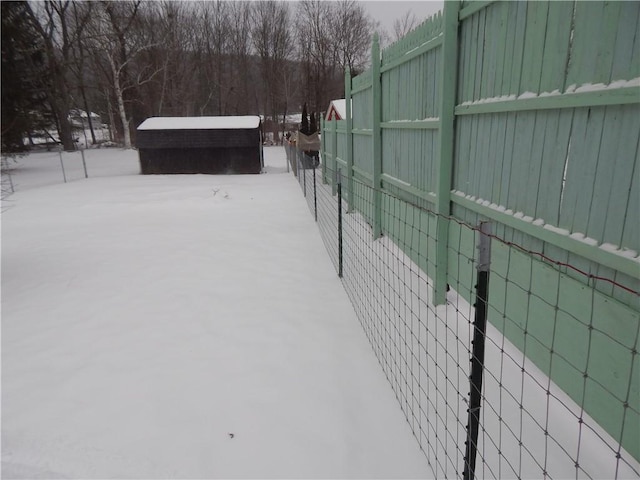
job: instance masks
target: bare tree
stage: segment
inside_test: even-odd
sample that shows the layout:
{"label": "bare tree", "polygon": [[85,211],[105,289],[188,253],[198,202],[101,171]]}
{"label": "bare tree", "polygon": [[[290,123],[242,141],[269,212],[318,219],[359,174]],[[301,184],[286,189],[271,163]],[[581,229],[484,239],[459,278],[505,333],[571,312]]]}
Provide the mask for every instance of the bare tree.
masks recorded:
{"label": "bare tree", "polygon": [[366,13],[362,4],[354,0],[342,0],[333,6],[335,13],[332,17],[332,21],[330,26],[332,37],[336,40],[335,47],[337,51],[337,60],[342,72],[347,68],[352,72],[357,73],[362,70],[369,60],[369,56],[372,34],[376,25],[372,18]]}
{"label": "bare tree", "polygon": [[342,97],[344,90],[344,70],[348,68],[355,73],[363,69],[367,62],[372,33],[376,24],[365,11],[361,4],[354,0],[342,0],[338,2],[325,2],[321,0],[304,0],[299,3],[297,37],[299,59],[303,66],[306,89],[309,95],[308,100],[312,111],[322,111],[332,99]]}
{"label": "bare tree", "polygon": [[273,130],[277,139],[279,119],[285,120],[288,112],[300,108],[306,101],[312,111],[318,112],[325,108],[330,100],[342,96],[344,68],[349,68],[356,73],[366,65],[373,23],[357,0],[341,0],[334,2],[319,0],[303,0],[294,7],[289,2],[273,0],[251,2],[237,1],[181,2],[166,0],[151,2],[136,0],[86,2],[69,0],[48,0],[24,3],[30,24],[37,36],[45,59],[48,110],[54,112],[60,136],[68,150],[74,147],[68,110],[81,107],[89,113],[95,108],[110,119],[111,128],[127,148],[131,146],[137,122],[150,115],[215,115],[261,113],[274,123]]}
{"label": "bare tree", "polygon": [[56,120],[59,137],[65,150],[70,151],[75,149],[69,115],[72,102],[68,76],[73,60],[72,49],[81,35],[86,23],[81,23],[72,28],[71,21],[71,2],[67,0],[49,0],[43,3],[34,3],[35,11],[29,3],[25,11],[25,15],[34,29],[39,35],[43,45],[47,64],[47,70],[50,80],[47,84],[47,96]]}
{"label": "bare tree", "polygon": [[91,111],[88,100],[85,79],[87,72],[88,61],[87,54],[86,38],[84,34],[91,17],[93,3],[89,2],[72,2],[71,22],[79,33],[77,42],[72,46],[71,53],[74,61],[70,69],[77,82],[77,89],[82,100],[83,107],[87,115],[87,119],[91,137],[94,144],[96,143],[96,139]]}
{"label": "bare tree", "polygon": [[130,117],[127,112],[125,94],[129,91],[150,81],[160,72],[162,68],[153,68],[152,65],[136,62],[142,52],[155,46],[146,36],[144,30],[136,28],[140,4],[139,0],[135,2],[112,2],[104,1],[99,3],[93,16],[93,50],[99,62],[103,61],[102,69],[109,81],[116,104],[116,110],[122,129],[124,148],[131,148]]}
{"label": "bare tree", "polygon": [[393,41],[397,41],[403,37],[417,26],[418,20],[414,13],[410,9],[401,17],[395,20],[393,26]]}
{"label": "bare tree", "polygon": [[308,103],[313,111],[319,111],[331,98],[330,90],[335,90],[328,84],[335,83],[337,71],[336,65],[338,60],[330,31],[333,12],[331,3],[318,0],[303,0],[298,5],[297,19],[298,17],[297,33],[298,57],[303,66],[303,74]]}
{"label": "bare tree", "polygon": [[48,81],[46,60],[43,54],[44,48],[38,34],[28,20],[25,12],[30,6],[25,2],[0,2],[2,26],[1,32],[2,59],[1,76],[2,106],[0,110],[2,119],[1,126],[2,153],[21,151],[25,149],[24,138],[29,137],[33,130],[41,128],[44,117],[41,111],[47,99]]}
{"label": "bare tree", "polygon": [[[257,111],[256,91],[252,86],[250,78],[251,38],[251,4],[247,2],[231,2],[229,10],[229,22],[230,30],[228,47],[231,58],[230,75],[234,81],[228,95],[233,103],[232,110],[234,114],[244,114]],[[249,101],[254,98],[254,105]]]}
{"label": "bare tree", "polygon": [[202,34],[200,44],[201,59],[197,64],[201,75],[201,90],[206,98],[201,98],[199,105],[200,113],[210,112],[221,115],[226,114],[230,91],[233,87],[233,83],[228,73],[229,63],[227,58],[230,47],[232,32],[230,4],[226,2],[206,2],[201,4],[200,13],[202,20],[200,30]]}
{"label": "bare tree", "polygon": [[277,139],[279,130],[277,126],[278,112],[286,112],[288,104],[282,88],[284,79],[287,75],[287,64],[292,52],[292,39],[289,8],[286,3],[270,0],[255,3],[252,20],[252,43],[259,57],[264,86],[263,112],[270,117],[273,122],[274,139]]}
{"label": "bare tree", "polygon": [[137,58],[137,64],[149,66],[150,71],[160,72],[151,82],[146,83],[144,89],[137,85],[139,98],[145,98],[144,105],[148,114],[161,115],[192,115],[196,109],[196,99],[199,93],[196,87],[198,63],[194,57],[199,50],[198,39],[201,35],[198,17],[191,6],[185,2],[164,1],[145,5],[147,8],[140,14],[143,19],[140,28],[146,30],[145,37],[150,47],[143,50]]}

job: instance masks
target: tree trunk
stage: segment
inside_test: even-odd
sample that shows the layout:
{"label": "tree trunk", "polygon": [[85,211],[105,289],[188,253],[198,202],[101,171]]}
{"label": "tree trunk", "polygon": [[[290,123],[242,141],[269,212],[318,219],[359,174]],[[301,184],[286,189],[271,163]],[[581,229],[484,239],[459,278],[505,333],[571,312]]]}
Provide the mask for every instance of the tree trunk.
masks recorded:
{"label": "tree trunk", "polygon": [[[96,142],[96,139],[94,131],[93,122],[92,123],[91,113],[89,110],[88,102],[86,96],[85,89],[83,84],[81,84],[80,87],[81,93],[83,100],[85,111],[87,115],[88,123],[89,126],[92,139],[92,142],[95,146]],[[84,130],[84,125],[83,128]]]}
{"label": "tree trunk", "polygon": [[109,126],[108,130],[109,134],[109,141],[113,142],[114,140],[115,123],[113,114],[113,110],[112,106],[109,92],[105,90],[105,95],[107,103],[107,109],[109,117]]}
{"label": "tree trunk", "polygon": [[129,125],[129,120],[127,119],[123,97],[119,82],[119,81],[116,77],[114,86],[117,100],[118,112],[122,126],[123,131],[124,143],[124,148],[128,149],[132,148],[130,132]]}
{"label": "tree trunk", "polygon": [[286,125],[287,109],[288,109],[286,100],[285,99],[284,109],[282,119],[282,130],[281,134],[282,134],[281,140],[281,144],[284,144],[284,140],[286,135]]}
{"label": "tree trunk", "polygon": [[62,106],[59,101],[55,100],[50,102],[51,106],[54,111],[54,115],[57,121],[57,127],[59,139],[65,151],[75,151],[75,146],[72,135],[72,131],[68,116],[68,109]]}
{"label": "tree trunk", "polygon": [[54,78],[54,82],[57,87],[57,91],[54,95],[58,98],[53,98],[50,102],[58,121],[58,131],[59,137],[65,151],[75,151],[75,145],[73,139],[71,125],[69,119],[69,108],[67,102],[69,97],[63,74],[58,68],[55,68],[53,74]]}
{"label": "tree trunk", "polygon": [[129,120],[127,119],[122,88],[120,82],[119,71],[116,67],[114,59],[109,57],[113,78],[113,84],[119,118],[121,123],[123,132],[124,148],[128,149],[132,148],[130,131],[129,126]]}
{"label": "tree trunk", "polygon": [[[78,73],[79,87],[84,106],[85,111],[87,115],[89,129],[91,134],[92,142],[95,146],[96,142],[96,138],[94,130],[93,123],[87,100],[86,91],[84,80],[85,53],[85,49],[82,40],[78,44],[80,56],[79,61],[79,68]],[[83,124],[83,131],[85,130]],[[85,148],[89,146],[86,144]],[[75,10],[75,4],[74,6],[74,12]],[[86,131],[85,134],[86,139]]]}

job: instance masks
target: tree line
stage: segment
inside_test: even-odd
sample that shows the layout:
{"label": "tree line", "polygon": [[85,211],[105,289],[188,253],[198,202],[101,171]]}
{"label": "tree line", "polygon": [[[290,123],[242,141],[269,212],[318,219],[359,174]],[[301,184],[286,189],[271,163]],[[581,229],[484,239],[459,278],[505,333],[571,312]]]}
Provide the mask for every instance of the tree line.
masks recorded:
{"label": "tree line", "polygon": [[[42,2],[1,1],[2,34],[2,152],[22,149],[31,133],[54,128],[65,150],[74,150],[73,127],[69,117],[72,110],[96,112],[113,128],[115,136],[126,147],[130,147],[136,126],[149,116],[187,116],[260,114],[275,124],[283,121],[287,114],[300,111],[303,103],[307,103],[311,111],[323,111],[332,99],[343,97],[344,69],[357,73],[367,65],[371,38],[376,24],[357,1],[302,0],[298,2],[268,1],[205,1],[201,2],[124,0],[120,1],[88,1],[49,0]],[[88,120],[94,144],[96,125]]]}

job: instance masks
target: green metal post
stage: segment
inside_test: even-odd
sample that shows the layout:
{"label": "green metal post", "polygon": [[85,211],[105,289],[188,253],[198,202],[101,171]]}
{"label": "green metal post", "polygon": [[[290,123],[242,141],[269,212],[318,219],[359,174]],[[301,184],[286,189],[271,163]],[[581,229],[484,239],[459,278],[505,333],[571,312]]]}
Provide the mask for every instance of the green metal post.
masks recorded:
{"label": "green metal post", "polygon": [[347,68],[345,72],[345,92],[346,114],[346,154],[347,172],[346,176],[347,184],[347,212],[350,213],[353,209],[353,143],[351,101],[351,77],[350,70]]}
{"label": "green metal post", "polygon": [[320,153],[322,164],[324,165],[326,158],[325,154],[326,150],[325,140],[326,138],[326,123],[324,117],[321,117],[320,120],[321,145],[321,149]]}
{"label": "green metal post", "polygon": [[327,166],[328,162],[327,151],[328,145],[327,140],[327,136],[329,132],[328,127],[329,123],[323,120],[322,142],[323,154],[324,154],[322,162],[322,173],[321,177],[322,181],[322,184],[327,184]]}
{"label": "green metal post", "polygon": [[343,224],[342,191],[342,176],[341,171],[339,168],[337,171],[335,182],[337,184],[338,206],[338,274],[339,278],[343,278]]}
{"label": "green metal post", "polygon": [[491,224],[487,222],[480,223],[478,251],[479,250],[477,269],[478,275],[476,289],[476,295],[474,321],[474,330],[471,363],[470,384],[466,448],[464,460],[463,480],[475,480],[475,474],[478,438],[481,415],[483,377],[484,366],[486,329],[488,304],[488,295],[490,264],[491,240]]}
{"label": "green metal post", "polygon": [[455,127],[455,108],[457,88],[457,66],[459,14],[460,4],[459,0],[445,1],[443,24],[442,62],[440,79],[441,85],[440,122],[440,156],[438,164],[436,210],[437,216],[436,240],[436,266],[435,283],[433,295],[435,305],[445,304],[448,276],[448,244],[449,222],[448,218],[451,213],[451,195],[452,167],[454,159]]}
{"label": "green metal post", "polygon": [[88,178],[88,174],[86,164],[84,150],[85,149],[81,149],[81,155],[85,178]]}
{"label": "green metal post", "polygon": [[65,183],[67,183],[66,173],[65,172],[63,160],[62,154],[62,150],[59,150],[59,155],[62,171],[64,182]]}
{"label": "green metal post", "polygon": [[382,233],[382,203],[381,186],[382,164],[382,141],[381,118],[381,83],[380,60],[380,51],[379,38],[376,31],[373,38],[373,42],[371,52],[372,70],[372,104],[373,118],[372,123],[373,145],[373,221],[373,238],[375,239],[380,237]]}
{"label": "green metal post", "polygon": [[317,175],[316,171],[317,169],[314,165],[314,168],[312,168],[313,174],[313,181],[314,209],[314,217],[316,224],[318,220],[317,198]]}
{"label": "green metal post", "polygon": [[332,195],[336,195],[337,191],[337,187],[335,179],[335,173],[338,167],[337,158],[337,134],[338,136],[337,127],[337,118],[334,116],[332,123],[333,130],[331,147],[332,151],[332,170],[331,174],[332,180]]}

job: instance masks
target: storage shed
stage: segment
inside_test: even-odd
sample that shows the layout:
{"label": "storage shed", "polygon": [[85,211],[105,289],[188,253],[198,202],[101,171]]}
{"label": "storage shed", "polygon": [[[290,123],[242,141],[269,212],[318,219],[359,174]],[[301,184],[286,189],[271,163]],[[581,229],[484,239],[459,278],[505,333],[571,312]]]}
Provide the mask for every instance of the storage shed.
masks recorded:
{"label": "storage shed", "polygon": [[146,119],[137,129],[137,143],[142,174],[256,174],[261,172],[263,164],[260,117],[256,116],[222,116],[218,117],[154,117]]}
{"label": "storage shed", "polygon": [[346,99],[337,99],[331,101],[328,109],[325,116],[325,120],[330,121],[334,119],[339,120],[346,119]]}

